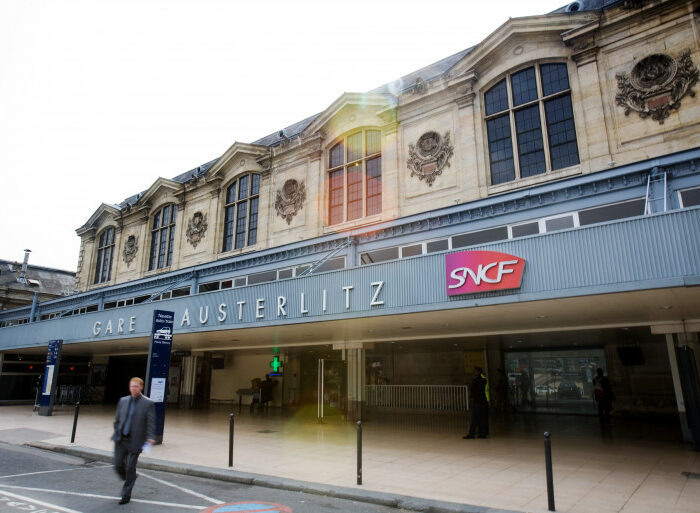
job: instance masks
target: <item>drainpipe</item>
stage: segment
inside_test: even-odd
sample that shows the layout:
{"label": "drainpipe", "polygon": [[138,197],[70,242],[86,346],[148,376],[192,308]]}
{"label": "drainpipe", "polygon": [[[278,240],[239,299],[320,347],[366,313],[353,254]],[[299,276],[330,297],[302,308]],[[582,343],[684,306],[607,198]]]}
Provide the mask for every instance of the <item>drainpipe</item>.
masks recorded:
{"label": "drainpipe", "polygon": [[39,293],[35,292],[33,298],[29,320],[30,324],[36,321],[35,317],[37,316],[38,298],[38,294]]}

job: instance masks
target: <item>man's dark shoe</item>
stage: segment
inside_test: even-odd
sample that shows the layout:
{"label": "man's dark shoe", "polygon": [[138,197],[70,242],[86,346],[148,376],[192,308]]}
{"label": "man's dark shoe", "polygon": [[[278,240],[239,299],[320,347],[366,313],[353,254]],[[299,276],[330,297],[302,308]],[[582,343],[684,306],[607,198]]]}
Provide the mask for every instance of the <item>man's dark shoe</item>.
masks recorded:
{"label": "man's dark shoe", "polygon": [[473,439],[476,437],[473,435],[466,435],[461,438],[465,439]]}
{"label": "man's dark shoe", "polygon": [[120,505],[126,504],[130,502],[130,497],[123,497],[119,502]]}

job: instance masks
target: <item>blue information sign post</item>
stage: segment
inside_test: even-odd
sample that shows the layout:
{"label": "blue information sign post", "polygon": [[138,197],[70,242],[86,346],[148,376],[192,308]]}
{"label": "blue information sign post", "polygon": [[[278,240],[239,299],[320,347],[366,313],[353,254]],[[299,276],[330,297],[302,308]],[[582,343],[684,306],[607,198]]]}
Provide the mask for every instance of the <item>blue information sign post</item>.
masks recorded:
{"label": "blue information sign post", "polygon": [[153,323],[148,358],[146,381],[146,395],[155,402],[156,418],[156,443],[162,443],[163,437],[165,413],[165,408],[167,397],[167,390],[172,342],[174,318],[174,312],[159,310],[155,310],[153,314]]}
{"label": "blue information sign post", "polygon": [[51,416],[55,400],[58,378],[61,355],[63,340],[49,340],[43,383],[40,400],[39,415],[44,416]]}

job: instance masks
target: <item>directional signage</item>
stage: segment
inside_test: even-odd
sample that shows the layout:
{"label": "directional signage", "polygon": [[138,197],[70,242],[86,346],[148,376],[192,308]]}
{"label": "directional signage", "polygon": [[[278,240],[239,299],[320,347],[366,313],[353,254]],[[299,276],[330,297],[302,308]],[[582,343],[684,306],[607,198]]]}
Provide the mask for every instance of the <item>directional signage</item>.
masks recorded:
{"label": "directional signage", "polygon": [[213,506],[201,511],[200,513],[272,513],[293,513],[290,507],[274,503],[260,502],[238,502]]}
{"label": "directional signage", "polygon": [[153,317],[152,334],[148,358],[145,394],[154,401],[156,413],[156,442],[161,443],[163,438],[167,383],[169,374],[174,318],[174,312],[159,310],[154,310]]}
{"label": "directional signage", "polygon": [[53,340],[49,341],[42,390],[40,400],[39,415],[44,416],[51,416],[54,404],[56,393],[63,340]]}

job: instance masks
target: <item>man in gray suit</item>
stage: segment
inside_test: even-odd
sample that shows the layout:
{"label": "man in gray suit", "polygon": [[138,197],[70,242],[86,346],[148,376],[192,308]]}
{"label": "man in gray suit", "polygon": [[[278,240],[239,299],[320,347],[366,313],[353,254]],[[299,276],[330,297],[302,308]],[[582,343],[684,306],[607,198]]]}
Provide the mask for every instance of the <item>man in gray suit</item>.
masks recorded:
{"label": "man in gray suit", "polygon": [[133,377],[129,383],[130,395],[121,398],[117,407],[112,438],[115,443],[114,465],[117,473],[124,481],[119,504],[125,504],[129,502],[136,477],[136,465],[140,454],[146,442],[152,446],[155,442],[155,407],[153,401],[142,394],[144,383],[141,378]]}

